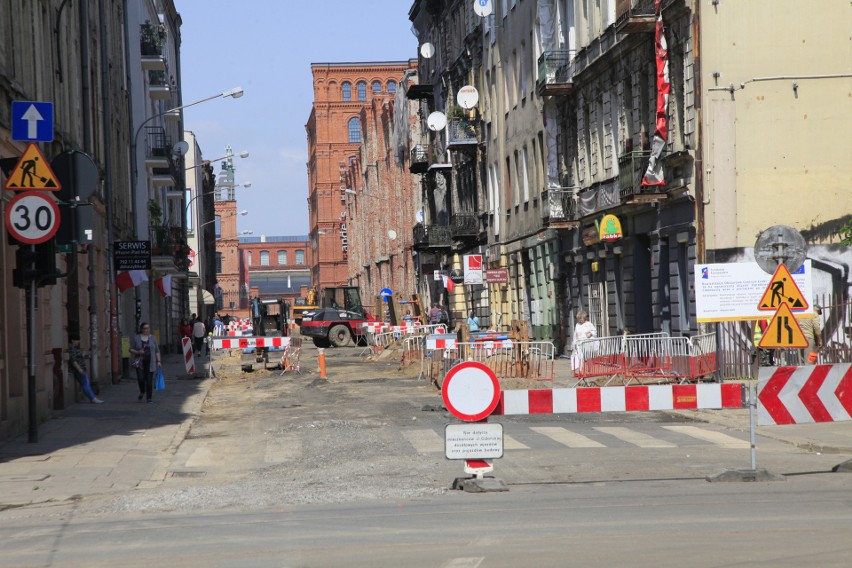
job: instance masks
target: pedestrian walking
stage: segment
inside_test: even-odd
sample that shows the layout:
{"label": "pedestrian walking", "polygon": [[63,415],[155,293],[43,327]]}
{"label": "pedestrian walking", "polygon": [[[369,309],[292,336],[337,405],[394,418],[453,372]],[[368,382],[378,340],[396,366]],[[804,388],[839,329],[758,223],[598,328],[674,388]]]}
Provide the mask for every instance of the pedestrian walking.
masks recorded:
{"label": "pedestrian walking", "polygon": [[133,365],[136,369],[139,392],[138,400],[141,401],[144,395],[148,403],[152,403],[152,398],[154,378],[154,372],[162,367],[161,354],[155,336],[150,333],[150,325],[144,321],[140,326],[139,333],[133,339],[130,351],[135,358]]}
{"label": "pedestrian walking", "polygon": [[429,322],[434,325],[439,323],[440,321],[441,312],[439,307],[437,303],[433,303],[431,308],[429,312]]}
{"label": "pedestrian walking", "polygon": [[200,317],[195,317],[193,325],[193,330],[192,332],[194,356],[201,358],[201,352],[206,334],[206,326]]}
{"label": "pedestrian walking", "polygon": [[84,394],[92,404],[102,404],[104,401],[96,397],[91,388],[85,360],[83,353],[80,347],[80,336],[72,333],[69,337],[69,346],[68,350],[69,358],[69,367],[73,374],[76,381],[80,386]]}
{"label": "pedestrian walking", "polygon": [[188,337],[192,337],[192,327],[189,322],[188,318],[183,318],[179,326],[179,331],[181,338]]}
{"label": "pedestrian walking", "polygon": [[224,336],[224,323],[217,312],[214,319],[214,336]]}

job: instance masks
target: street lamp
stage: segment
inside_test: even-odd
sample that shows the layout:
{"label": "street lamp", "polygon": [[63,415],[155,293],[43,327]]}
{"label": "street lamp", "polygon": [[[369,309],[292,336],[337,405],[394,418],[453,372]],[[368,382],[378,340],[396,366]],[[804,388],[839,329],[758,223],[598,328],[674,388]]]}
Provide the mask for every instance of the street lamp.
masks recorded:
{"label": "street lamp", "polygon": [[[153,115],[142,122],[135,132],[131,149],[132,172],[131,181],[131,205],[136,210],[138,166],[137,150],[138,142],[138,137],[144,126],[153,120],[164,116],[201,103],[218,98],[239,98],[245,93],[241,87],[234,88],[187,104],[172,108],[160,113]],[[134,239],[138,238],[138,215],[134,214],[132,220]]]}
{"label": "street lamp", "polygon": [[[232,214],[234,215],[229,215],[224,217],[220,217],[219,220],[220,220],[236,216],[245,216],[248,214],[248,210],[243,210]],[[216,221],[215,218],[211,220],[204,223],[199,226],[198,231],[200,232],[203,227]]]}
{"label": "street lamp", "polygon": [[243,235],[252,235],[253,233],[253,231],[251,230],[244,230],[240,233]]}
{"label": "street lamp", "polygon": [[194,201],[200,197],[208,196],[214,194],[219,190],[224,187],[243,188],[250,188],[253,184],[249,181],[250,182],[244,182],[240,184],[225,185],[217,185],[214,189],[207,192],[199,192],[188,201],[185,210],[185,219],[186,217],[188,220],[190,204]]}
{"label": "street lamp", "polygon": [[218,158],[208,160],[206,159],[201,161],[201,163],[185,168],[185,171],[187,171],[215,162],[222,160],[233,158],[233,157],[246,158],[250,155],[248,151],[243,151],[237,154],[230,153]]}

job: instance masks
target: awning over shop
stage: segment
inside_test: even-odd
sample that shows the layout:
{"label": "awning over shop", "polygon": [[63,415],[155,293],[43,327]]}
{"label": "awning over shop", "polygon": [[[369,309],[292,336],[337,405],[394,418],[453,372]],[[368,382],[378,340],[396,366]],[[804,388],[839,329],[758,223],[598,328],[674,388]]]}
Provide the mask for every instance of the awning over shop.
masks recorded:
{"label": "awning over shop", "polygon": [[206,305],[214,305],[215,303],[215,298],[214,298],[213,294],[208,291],[204,290],[201,290],[203,303]]}

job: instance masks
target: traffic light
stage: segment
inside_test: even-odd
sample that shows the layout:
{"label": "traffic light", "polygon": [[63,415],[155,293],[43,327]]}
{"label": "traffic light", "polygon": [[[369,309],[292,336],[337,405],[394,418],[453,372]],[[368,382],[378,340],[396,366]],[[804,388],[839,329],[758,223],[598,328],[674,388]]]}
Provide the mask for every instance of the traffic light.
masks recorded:
{"label": "traffic light", "polygon": [[20,288],[27,288],[32,280],[36,279],[37,287],[57,284],[57,275],[55,255],[56,253],[54,240],[51,240],[37,245],[23,245],[18,247],[16,251],[16,267],[13,271],[13,286]]}

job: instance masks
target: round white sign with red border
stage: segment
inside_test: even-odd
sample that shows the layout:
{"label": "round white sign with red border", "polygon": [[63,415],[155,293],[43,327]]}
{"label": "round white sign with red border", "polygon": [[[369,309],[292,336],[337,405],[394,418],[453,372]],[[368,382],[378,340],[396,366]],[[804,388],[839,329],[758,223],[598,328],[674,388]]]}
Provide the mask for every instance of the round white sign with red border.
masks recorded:
{"label": "round white sign with red border", "polygon": [[500,401],[500,386],[496,374],[489,368],[480,362],[464,362],[452,368],[444,378],[442,386],[442,396],[445,406],[453,415],[462,420],[472,422],[483,420],[494,411]]}
{"label": "round white sign with red border", "polygon": [[13,238],[22,243],[35,245],[49,241],[56,233],[60,224],[60,214],[58,206],[54,200],[43,192],[31,191],[18,194],[11,199],[6,209],[5,219],[7,230]]}

